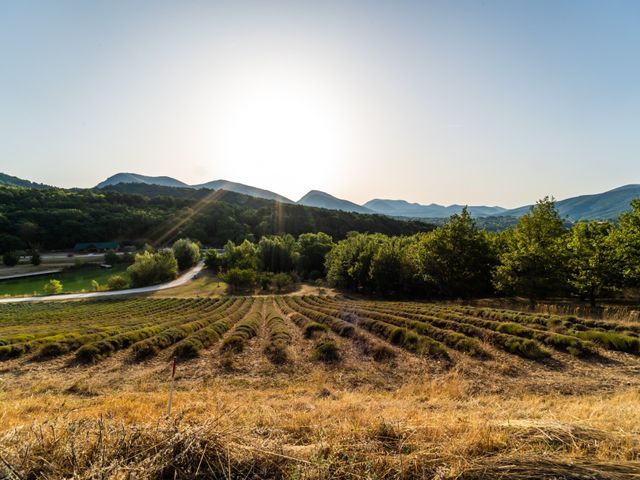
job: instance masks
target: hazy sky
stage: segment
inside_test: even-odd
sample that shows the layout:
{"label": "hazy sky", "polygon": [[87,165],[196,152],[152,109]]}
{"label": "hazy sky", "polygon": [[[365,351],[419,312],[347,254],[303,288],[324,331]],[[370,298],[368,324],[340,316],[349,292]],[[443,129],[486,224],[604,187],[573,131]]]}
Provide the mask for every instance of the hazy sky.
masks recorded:
{"label": "hazy sky", "polygon": [[314,187],[360,203],[373,198],[400,198],[423,203],[497,204],[509,207],[530,203],[549,193],[561,198],[640,182],[640,1],[532,1],[352,2],[342,1],[168,2],[156,1],[0,1],[0,172],[55,185],[88,187],[119,171],[172,176],[192,184],[222,178],[274,190],[295,200]]}

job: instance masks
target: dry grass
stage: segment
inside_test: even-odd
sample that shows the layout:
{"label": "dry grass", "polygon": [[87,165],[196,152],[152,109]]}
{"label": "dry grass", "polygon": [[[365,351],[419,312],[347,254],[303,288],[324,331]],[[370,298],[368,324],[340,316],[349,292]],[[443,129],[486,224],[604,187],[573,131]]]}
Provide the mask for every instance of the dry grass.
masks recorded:
{"label": "dry grass", "polygon": [[203,269],[199,274],[197,278],[183,285],[174,288],[156,291],[148,296],[155,298],[182,298],[205,297],[219,297],[225,295],[227,291],[227,284],[207,269]]}
{"label": "dry grass", "polygon": [[[254,388],[221,378],[206,386],[181,384],[175,398],[176,414],[171,420],[164,417],[166,393],[161,391],[139,392],[101,392],[90,384],[60,391],[49,388],[13,399],[3,394],[3,434],[0,439],[2,457],[6,474],[12,470],[24,478],[31,476],[97,478],[168,478],[192,478],[200,473],[205,478],[553,478],[632,478],[640,476],[637,463],[639,452],[637,411],[640,399],[637,392],[576,397],[523,395],[511,398],[469,395],[465,381],[456,374],[403,387],[391,392],[366,389],[349,390],[333,389],[329,378],[320,374],[302,384]],[[582,464],[584,472],[597,472],[597,476],[580,476],[567,465]]]}

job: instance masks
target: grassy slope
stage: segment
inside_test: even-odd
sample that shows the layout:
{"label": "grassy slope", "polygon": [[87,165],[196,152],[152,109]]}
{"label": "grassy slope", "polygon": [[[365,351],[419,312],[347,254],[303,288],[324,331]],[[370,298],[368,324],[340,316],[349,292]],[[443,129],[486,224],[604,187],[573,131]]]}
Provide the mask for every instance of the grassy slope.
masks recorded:
{"label": "grassy slope", "polygon": [[0,281],[0,296],[13,296],[38,295],[44,295],[43,286],[51,279],[56,279],[61,281],[64,289],[62,293],[78,292],[84,290],[91,291],[91,281],[95,280],[102,285],[107,283],[109,277],[116,274],[121,275],[128,279],[128,275],[126,272],[127,265],[118,265],[111,269],[101,269],[97,267],[85,267],[54,274],[35,277],[18,279],[14,280]]}

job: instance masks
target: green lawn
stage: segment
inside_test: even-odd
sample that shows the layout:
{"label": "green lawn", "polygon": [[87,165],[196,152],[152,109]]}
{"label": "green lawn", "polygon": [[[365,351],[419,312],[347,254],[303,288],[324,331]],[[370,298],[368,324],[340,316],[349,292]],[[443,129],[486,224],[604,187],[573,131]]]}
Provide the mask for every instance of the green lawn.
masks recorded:
{"label": "green lawn", "polygon": [[111,269],[101,269],[96,266],[87,266],[82,268],[74,269],[53,274],[12,280],[0,281],[0,296],[15,296],[38,295],[44,295],[43,287],[49,280],[54,279],[60,280],[63,285],[63,293],[79,292],[83,290],[92,291],[91,281],[95,280],[102,285],[106,285],[109,277],[115,274],[123,275],[129,281],[128,275],[126,272],[127,265],[118,265]]}

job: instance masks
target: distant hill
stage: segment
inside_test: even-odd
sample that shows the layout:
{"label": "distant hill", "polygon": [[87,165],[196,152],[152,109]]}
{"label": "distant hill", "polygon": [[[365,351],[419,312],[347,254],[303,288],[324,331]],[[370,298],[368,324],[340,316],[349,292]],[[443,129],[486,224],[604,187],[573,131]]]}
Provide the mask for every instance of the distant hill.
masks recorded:
{"label": "distant hill", "polygon": [[109,192],[118,192],[124,194],[133,194],[140,195],[151,198],[160,197],[170,197],[182,199],[187,199],[202,198],[197,194],[202,191],[187,187],[170,187],[152,184],[140,183],[119,183],[114,185],[108,185],[101,188],[102,191]]}
{"label": "distant hill", "polygon": [[335,210],[339,210],[347,212],[352,212],[368,214],[378,213],[364,206],[361,206],[350,201],[337,198],[327,193],[316,190],[311,190],[297,202],[300,205],[316,207]]}
{"label": "distant hill", "polygon": [[0,251],[6,251],[8,245],[15,250],[31,248],[21,236],[21,224],[30,223],[38,225],[38,246],[45,250],[70,248],[77,243],[113,240],[136,243],[154,242],[158,246],[169,245],[177,238],[188,237],[219,248],[229,240],[239,243],[246,238],[258,239],[264,235],[287,233],[297,236],[309,232],[326,232],[336,240],[344,239],[350,231],[381,233],[389,235],[409,235],[432,230],[433,226],[425,222],[317,208],[263,199],[224,190],[167,187],[140,183],[121,183],[99,190],[50,188],[46,189],[20,188],[0,185],[0,211],[4,219],[0,224]]}
{"label": "distant hill", "polygon": [[225,180],[216,180],[201,184],[193,185],[189,185],[171,177],[163,176],[154,177],[131,173],[118,173],[99,183],[95,188],[103,188],[120,184],[139,184],[163,186],[164,187],[205,189],[230,191],[268,200],[276,200],[285,203],[295,203],[287,198],[276,193],[266,190],[238,183]]}
{"label": "distant hill", "polygon": [[279,201],[283,203],[296,203],[283,196],[273,192],[239,183],[225,180],[215,180],[202,184],[192,185],[193,188],[202,188],[215,190],[219,190],[221,189],[260,198]]}
{"label": "distant hill", "polygon": [[[631,184],[598,194],[584,195],[570,198],[556,202],[556,206],[561,217],[574,221],[581,220],[591,220],[612,219],[617,218],[620,214],[629,209],[630,201],[635,198],[640,198],[640,184]],[[532,205],[528,205],[514,209],[504,211],[500,215],[517,217],[521,216],[529,211]]]}
{"label": "distant hill", "polygon": [[13,176],[2,173],[0,173],[0,185],[18,186],[19,187],[40,189],[51,188],[50,186],[42,184],[36,183]]}
{"label": "distant hill", "polygon": [[121,183],[140,183],[144,184],[165,186],[172,187],[190,187],[185,183],[170,177],[164,176],[159,176],[155,177],[142,175],[133,173],[118,173],[99,183],[95,188],[103,188],[107,186],[114,185]]}
{"label": "distant hill", "polygon": [[[458,214],[463,210],[464,205],[456,205],[444,206],[436,204],[423,205],[416,203],[410,203],[404,200],[373,199],[363,205],[365,207],[380,214],[416,218],[447,218],[454,214]],[[500,214],[507,209],[500,207],[478,206],[469,206],[468,210],[471,215],[475,217],[483,217]]]}

